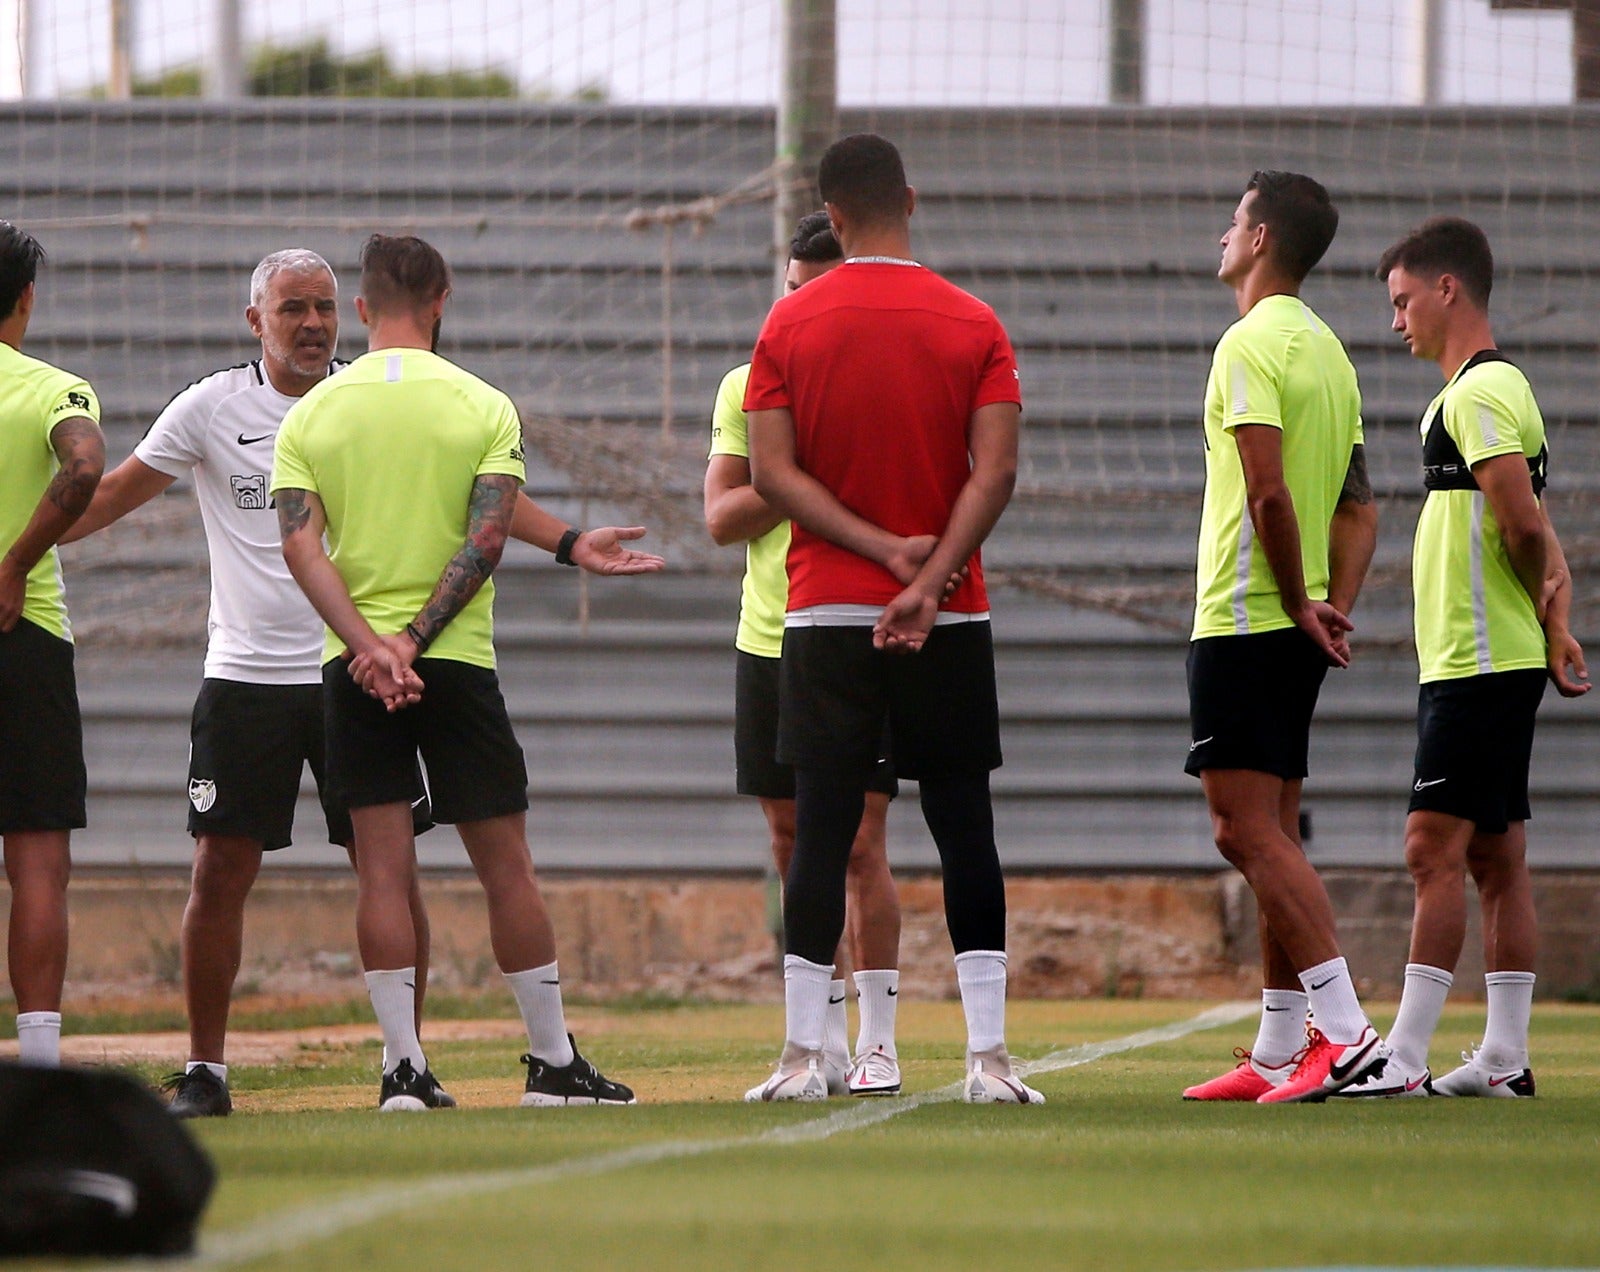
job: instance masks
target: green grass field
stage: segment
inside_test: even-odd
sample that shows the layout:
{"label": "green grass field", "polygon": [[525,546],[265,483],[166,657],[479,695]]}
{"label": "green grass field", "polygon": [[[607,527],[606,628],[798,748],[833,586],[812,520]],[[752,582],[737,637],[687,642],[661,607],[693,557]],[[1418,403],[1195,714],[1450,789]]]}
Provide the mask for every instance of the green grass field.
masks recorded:
{"label": "green grass field", "polygon": [[[1012,1003],[1007,1022],[1015,1055],[1043,1063],[1030,1079],[1050,1100],[1043,1108],[969,1107],[949,1099],[960,1069],[958,1004],[906,1004],[900,1018],[907,1097],[750,1107],[739,1097],[770,1065],[782,1019],[779,1006],[579,1007],[571,1015],[585,1053],[640,1092],[637,1108],[521,1110],[517,1040],[434,1041],[429,1061],[464,1107],[412,1116],[376,1114],[377,1042],[304,1044],[287,1064],[233,1070],[236,1115],[196,1127],[221,1176],[202,1234],[202,1267],[480,1269],[502,1267],[704,1269],[1090,1268],[1241,1269],[1299,1266],[1589,1266],[1600,1262],[1600,1009],[1539,1005],[1534,1026],[1536,1101],[1417,1100],[1271,1108],[1184,1104],[1180,1088],[1220,1070],[1253,1035],[1253,1012],[1209,1028],[1192,1002]],[[1446,1016],[1432,1055],[1440,1071],[1478,1037],[1482,1008],[1468,1003]]]}

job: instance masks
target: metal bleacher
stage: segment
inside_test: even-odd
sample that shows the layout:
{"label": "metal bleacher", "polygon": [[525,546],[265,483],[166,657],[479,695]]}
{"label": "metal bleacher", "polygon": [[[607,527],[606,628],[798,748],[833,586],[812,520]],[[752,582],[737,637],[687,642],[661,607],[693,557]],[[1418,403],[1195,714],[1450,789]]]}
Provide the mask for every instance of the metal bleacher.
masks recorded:
{"label": "metal bleacher", "polygon": [[[1551,428],[1556,518],[1582,567],[1579,595],[1594,600],[1600,549],[1600,114],[1577,110],[885,112],[844,119],[899,142],[920,197],[914,228],[920,258],[996,306],[1017,347],[1027,402],[1022,490],[985,556],[990,570],[1091,586],[1109,574],[1181,588],[1191,574],[1202,460],[1195,425],[1211,345],[1235,314],[1215,275],[1220,233],[1251,170],[1281,166],[1315,173],[1341,201],[1343,229],[1305,295],[1346,339],[1364,384],[1369,460],[1387,511],[1377,569],[1403,567],[1417,504],[1416,418],[1438,378],[1389,333],[1387,300],[1371,269],[1384,245],[1428,213],[1458,210],[1484,223],[1498,254],[1495,308],[1503,346],[1528,370]],[[443,352],[511,392],[528,415],[577,419],[648,444],[663,418],[661,229],[626,229],[627,212],[720,195],[765,169],[772,153],[772,117],[762,112],[515,105],[278,102],[224,108],[193,103],[7,105],[0,137],[8,217],[38,232],[51,253],[29,351],[89,376],[101,395],[114,462],[183,383],[252,354],[241,316],[248,271],[264,252],[293,243],[321,250],[351,283],[356,249],[366,231],[415,228],[441,247],[457,275]],[[667,545],[672,572],[651,578],[590,581],[580,609],[578,580],[531,550],[513,549],[499,575],[500,674],[529,759],[535,860],[569,869],[758,870],[766,858],[759,812],[732,793],[732,638],[740,556],[687,539]],[[1007,763],[993,781],[1003,858],[1019,869],[1211,869],[1217,864],[1197,786],[1179,771],[1187,733],[1181,633],[1004,587],[994,597]],[[130,542],[108,562],[66,552],[88,738],[92,826],[74,840],[82,864],[175,866],[189,857],[181,820],[188,712],[200,671],[203,622],[180,642],[126,639],[138,615],[204,605],[204,549],[197,516],[172,516],[170,532]],[[1404,586],[1378,590],[1357,617],[1368,645],[1354,670],[1330,677],[1313,743],[1311,852],[1324,864],[1395,864],[1409,774],[1415,690]],[[674,234],[671,442],[692,460],[721,373],[745,358],[771,293],[770,205],[730,201],[699,231]],[[1544,865],[1589,866],[1600,815],[1600,703],[1557,701],[1545,704],[1535,765],[1535,860]],[[650,520],[649,511],[584,491],[552,463],[531,456],[530,493],[569,519]],[[890,830],[897,865],[935,861],[911,799],[900,800]],[[650,497],[694,505],[700,472],[680,463]],[[451,834],[423,839],[424,864],[465,867]],[[297,847],[288,864],[335,864],[341,852]],[[359,351],[362,336],[346,304],[343,352]],[[319,838],[309,799],[298,832],[309,845]],[[162,503],[193,513],[181,484]]]}

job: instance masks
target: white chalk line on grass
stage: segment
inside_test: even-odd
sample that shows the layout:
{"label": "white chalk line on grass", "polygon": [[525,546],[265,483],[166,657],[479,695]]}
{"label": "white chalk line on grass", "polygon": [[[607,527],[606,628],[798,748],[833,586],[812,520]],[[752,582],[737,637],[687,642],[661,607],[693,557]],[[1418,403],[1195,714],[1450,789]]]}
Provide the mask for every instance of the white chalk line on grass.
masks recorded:
{"label": "white chalk line on grass", "polygon": [[[901,1098],[860,1102],[819,1118],[750,1135],[706,1140],[671,1140],[558,1161],[542,1166],[417,1178],[324,1203],[272,1214],[239,1231],[205,1237],[190,1267],[223,1268],[284,1254],[396,1214],[417,1210],[418,1206],[463,1196],[480,1197],[490,1193],[562,1179],[601,1174],[659,1162],[765,1145],[812,1142],[878,1125],[927,1104],[955,1100],[961,1093],[960,1081],[947,1086]],[[1018,1062],[1015,1069],[1024,1076],[1082,1066],[1113,1055],[1167,1042],[1256,1014],[1258,1003],[1234,1003],[1212,1008],[1191,1018],[1118,1038],[1056,1050],[1032,1062]]]}

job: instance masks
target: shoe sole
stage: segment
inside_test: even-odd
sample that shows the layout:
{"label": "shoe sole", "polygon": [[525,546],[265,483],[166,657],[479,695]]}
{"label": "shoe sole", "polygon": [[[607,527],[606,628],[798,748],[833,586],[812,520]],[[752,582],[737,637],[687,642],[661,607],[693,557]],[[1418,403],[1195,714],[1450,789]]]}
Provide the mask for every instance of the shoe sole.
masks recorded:
{"label": "shoe sole", "polygon": [[428,1106],[419,1098],[407,1095],[392,1096],[380,1104],[379,1112],[421,1112],[428,1111]]}
{"label": "shoe sole", "polygon": [[536,1092],[528,1092],[521,1097],[520,1106],[527,1107],[600,1106],[600,1105],[621,1106],[636,1104],[637,1099],[623,1100],[604,1100],[593,1097],[565,1097]]}
{"label": "shoe sole", "polygon": [[901,1091],[901,1082],[890,1084],[863,1086],[853,1086],[849,1088],[849,1094],[853,1096],[871,1098],[898,1095]]}

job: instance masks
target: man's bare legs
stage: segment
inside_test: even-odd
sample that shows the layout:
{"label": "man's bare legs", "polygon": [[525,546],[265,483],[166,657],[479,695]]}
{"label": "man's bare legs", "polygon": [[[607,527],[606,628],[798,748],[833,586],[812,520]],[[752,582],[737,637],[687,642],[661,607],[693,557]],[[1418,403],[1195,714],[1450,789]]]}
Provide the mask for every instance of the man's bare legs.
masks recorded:
{"label": "man's bare legs", "polygon": [[60,1011],[66,964],[68,935],[66,892],[70,871],[70,831],[14,831],[5,833],[3,851],[7,879],[11,889],[8,943],[8,971],[18,1015],[18,1035],[21,1058],[28,1063],[51,1065],[59,1063]]}
{"label": "man's bare legs", "polygon": [[[535,1063],[560,1070],[575,1063],[575,1052],[566,1028],[553,927],[536,878],[527,842],[524,811],[457,826],[486,896],[493,954],[517,1001],[529,1038],[529,1054]],[[530,1069],[530,1085],[538,1070]]]}
{"label": "man's bare legs", "polygon": [[[1481,1053],[1485,1072],[1520,1073],[1528,1068],[1527,1031],[1537,950],[1537,925],[1526,858],[1525,822],[1511,822],[1503,833],[1482,832],[1468,819],[1422,809],[1409,814],[1406,825],[1405,857],[1417,892],[1404,991],[1391,1042],[1397,1060],[1407,1073],[1426,1073],[1429,1049],[1466,936],[1465,878],[1470,871],[1479,891],[1489,1012]],[[1488,1081],[1469,1064],[1434,1083],[1441,1094],[1482,1094]],[[1532,1094],[1531,1079],[1514,1094]]]}
{"label": "man's bare legs", "polygon": [[[1268,928],[1298,976],[1316,1026],[1290,1077],[1256,1097],[1262,1103],[1323,1099],[1381,1069],[1386,1053],[1358,1001],[1348,967],[1339,951],[1332,907],[1323,884],[1285,823],[1291,810],[1298,814],[1298,798],[1286,798],[1284,779],[1252,770],[1208,769],[1201,774],[1219,852],[1246,877]],[[1249,1098],[1200,1094],[1191,1088],[1189,1098]]]}
{"label": "man's bare legs", "polygon": [[1206,770],[1201,777],[1212,819],[1215,843],[1226,860],[1242,873],[1255,895],[1260,914],[1276,938],[1278,947],[1296,973],[1338,957],[1335,920],[1326,890],[1295,838],[1286,832],[1281,820],[1285,781],[1269,774],[1248,770]]}

